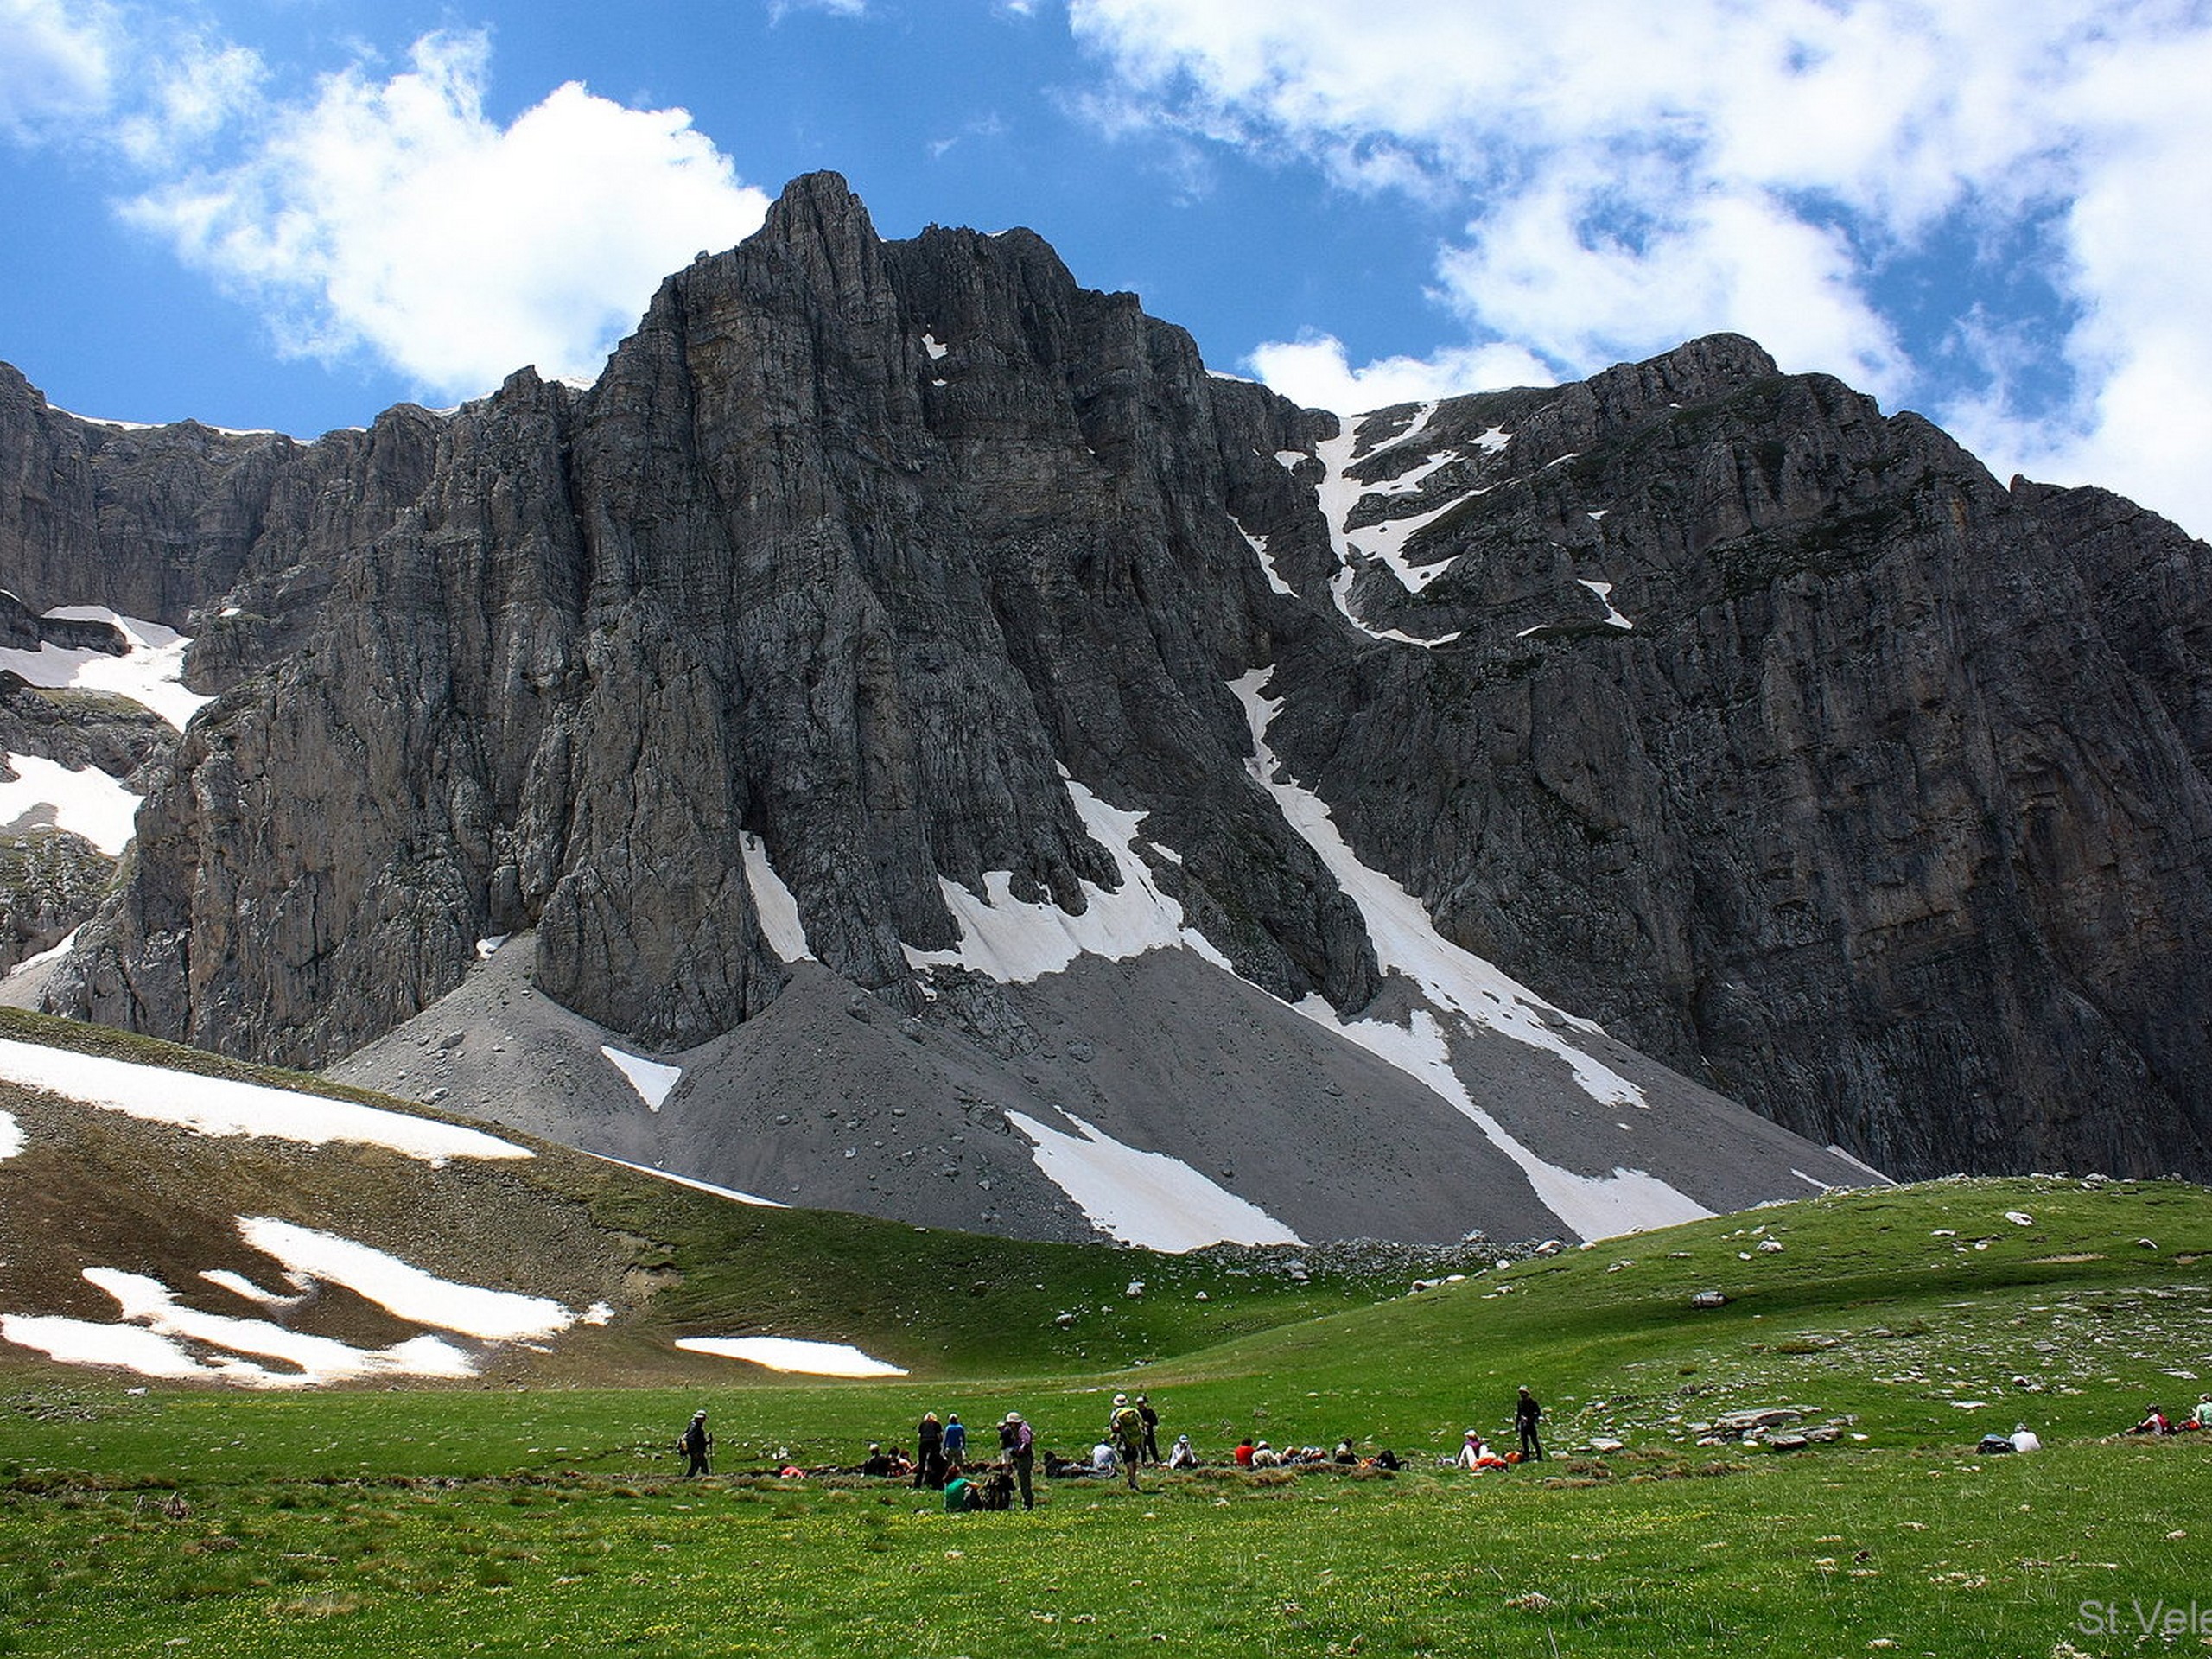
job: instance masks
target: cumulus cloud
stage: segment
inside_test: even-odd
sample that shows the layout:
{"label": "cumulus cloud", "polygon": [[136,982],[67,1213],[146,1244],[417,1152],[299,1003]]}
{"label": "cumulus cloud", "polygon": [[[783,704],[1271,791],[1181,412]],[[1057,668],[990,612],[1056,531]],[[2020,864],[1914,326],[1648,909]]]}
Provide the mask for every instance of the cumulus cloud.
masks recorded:
{"label": "cumulus cloud", "polygon": [[1399,355],[1352,366],[1344,343],[1332,335],[1315,334],[1291,342],[1266,342],[1251,353],[1245,364],[1268,385],[1302,406],[1344,412],[1375,410],[1407,403],[1425,402],[1467,391],[1553,384],[1558,375],[1523,347],[1502,344],[1444,351],[1427,359]]}
{"label": "cumulus cloud", "polygon": [[[2012,459],[2103,479],[2199,527],[2212,528],[2212,14],[2194,0],[1592,0],[1566,9],[1545,0],[1410,0],[1356,10],[1326,0],[1069,0],[1072,28],[1116,80],[1101,105],[1147,105],[1174,134],[1308,157],[1348,188],[1402,190],[1464,205],[1465,232],[1437,253],[1441,293],[1474,340],[1513,339],[1560,371],[1581,372],[1719,327],[1754,334],[1788,367],[1834,371],[1891,399],[1921,400]],[[1905,341],[1881,298],[1883,275],[1939,235],[2018,249],[2017,226],[2055,219],[2058,255],[2042,273],[2063,316],[1963,319],[1947,340]],[[2045,349],[2070,370],[2077,394],[2061,406],[2034,403],[1990,348],[2036,325],[2056,332]],[[1937,376],[1938,360],[1979,366],[1978,385]]]}
{"label": "cumulus cloud", "polygon": [[120,26],[113,10],[96,1],[64,5],[60,0],[0,0],[0,130],[19,138],[34,138],[55,124],[76,124],[105,111],[111,99]]}
{"label": "cumulus cloud", "polygon": [[[550,374],[593,374],[614,340],[633,323],[660,277],[702,248],[726,246],[757,228],[767,205],[679,110],[634,111],[567,83],[505,126],[487,118],[483,106],[489,48],[480,34],[435,34],[417,41],[406,70],[380,80],[359,67],[324,78],[305,101],[266,110],[232,162],[181,176],[137,195],[125,209],[132,221],[169,239],[185,259],[267,310],[286,352],[335,358],[363,350],[396,367],[427,393],[447,397],[478,394],[525,363]],[[188,121],[223,107],[227,92],[251,79],[236,62],[177,88],[172,101]]]}

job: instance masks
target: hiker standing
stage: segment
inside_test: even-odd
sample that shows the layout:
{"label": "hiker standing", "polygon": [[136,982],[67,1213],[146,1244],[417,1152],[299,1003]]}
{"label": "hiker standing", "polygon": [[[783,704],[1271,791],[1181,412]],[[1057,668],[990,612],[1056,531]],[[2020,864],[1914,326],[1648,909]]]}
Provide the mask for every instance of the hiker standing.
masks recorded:
{"label": "hiker standing", "polygon": [[687,1458],[687,1465],[683,1471],[685,1478],[710,1474],[709,1452],[714,1441],[707,1426],[707,1412],[702,1409],[696,1412],[677,1442],[677,1448]]}
{"label": "hiker standing", "polygon": [[1146,1436],[1141,1415],[1125,1394],[1116,1394],[1108,1425],[1108,1438],[1120,1460],[1130,1490],[1138,1490],[1137,1470]]}
{"label": "hiker standing", "polygon": [[1033,1510],[1035,1503],[1033,1487],[1034,1453],[1033,1432],[1019,1414],[1008,1412],[1000,1429],[1000,1442],[1002,1454],[1013,1465],[1025,1510]]}
{"label": "hiker standing", "polygon": [[1519,1388],[1515,1409],[1515,1422],[1519,1439],[1520,1454],[1524,1460],[1547,1460],[1537,1435],[1542,1408],[1525,1385]]}
{"label": "hiker standing", "polygon": [[967,1450],[967,1429],[955,1412],[948,1416],[943,1429],[942,1447],[948,1471],[965,1463]]}
{"label": "hiker standing", "polygon": [[1146,1461],[1157,1465],[1162,1461],[1156,1439],[1159,1414],[1151,1407],[1146,1395],[1140,1393],[1135,1402],[1143,1426],[1142,1449]]}
{"label": "hiker standing", "polygon": [[914,1484],[917,1489],[927,1486],[940,1490],[944,1484],[942,1425],[933,1410],[925,1413],[917,1429],[918,1442]]}

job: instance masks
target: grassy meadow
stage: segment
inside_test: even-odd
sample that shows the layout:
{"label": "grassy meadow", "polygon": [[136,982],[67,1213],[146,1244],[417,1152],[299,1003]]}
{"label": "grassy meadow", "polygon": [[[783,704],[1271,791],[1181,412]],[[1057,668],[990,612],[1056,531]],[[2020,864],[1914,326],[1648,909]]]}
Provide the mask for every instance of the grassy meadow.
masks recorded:
{"label": "grassy meadow", "polygon": [[[1210,1655],[2126,1654],[2212,1648],[2212,1435],[2121,1437],[2151,1398],[2182,1414],[2212,1377],[2212,1192],[2184,1184],[1967,1180],[1814,1199],[1529,1260],[1414,1295],[1241,1273],[1232,1264],[919,1235],[894,1278],[922,1309],[900,1357],[917,1375],[876,1383],[777,1381],[737,1364],[669,1387],[514,1385],[268,1395],[156,1386],[8,1360],[0,1376],[0,1651],[31,1654],[608,1653],[921,1655],[1158,1650]],[[854,1464],[868,1439],[906,1441],[922,1410],[958,1411],[977,1433],[1017,1408],[1063,1453],[1088,1446],[1115,1388],[1141,1389],[1213,1460],[1246,1431],[1274,1441],[1393,1446],[1410,1465],[1397,1478],[1333,1470],[1146,1475],[1142,1490],[1041,1478],[1038,1511],[946,1516],[931,1493],[846,1475],[779,1479],[776,1466]],[[823,1265],[848,1219],[755,1211],[722,1276],[699,1268],[658,1316],[694,1318],[796,1284],[825,1319],[852,1286]],[[1550,1462],[1473,1477],[1437,1465],[1470,1424],[1499,1434],[1523,1381],[1546,1402]],[[1838,1437],[1796,1452],[1697,1442],[1719,1412],[1787,1404]],[[682,1481],[670,1442],[702,1404],[719,1435],[715,1475]],[[1981,1456],[1976,1440],[2026,1421],[2047,1442],[2039,1454]],[[1249,1283],[1253,1302],[1225,1332],[1206,1324]],[[851,1274],[880,1282],[884,1262],[855,1258]],[[2186,1629],[2142,1634],[2177,1612]]]}

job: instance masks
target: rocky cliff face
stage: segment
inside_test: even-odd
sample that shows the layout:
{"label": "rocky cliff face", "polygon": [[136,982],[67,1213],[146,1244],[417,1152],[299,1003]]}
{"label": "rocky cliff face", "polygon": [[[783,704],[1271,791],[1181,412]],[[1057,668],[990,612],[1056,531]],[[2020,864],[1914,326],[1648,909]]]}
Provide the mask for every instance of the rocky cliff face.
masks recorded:
{"label": "rocky cliff face", "polygon": [[[1082,290],[1038,238],[941,230],[886,245],[839,180],[793,184],[754,238],[674,276],[588,391],[522,375],[448,418],[407,408],[310,446],[181,428],[124,434],[54,416],[16,379],[0,384],[0,575],[36,608],[86,601],[195,629],[194,683],[217,692],[154,779],[127,879],[81,939],[56,996],[71,1011],[235,1052],[319,1065],[380,1036],[461,983],[485,939],[534,929],[536,988],[657,1051],[715,1039],[775,1004],[795,961],[756,873],[772,870],[812,957],[881,1006],[987,1038],[1019,1014],[930,966],[976,943],[975,894],[1074,918],[1144,886],[1205,950],[1277,999],[1424,1029],[1379,881],[1403,885],[1446,938],[1694,1078],[1902,1173],[2033,1166],[2212,1171],[2207,678],[2204,547],[2110,496],[1999,485],[1937,430],[1720,338],[1567,388],[1499,393],[1343,423],[1205,372],[1189,339],[1121,296]],[[1125,848],[1106,845],[1096,804],[1143,817]]]}

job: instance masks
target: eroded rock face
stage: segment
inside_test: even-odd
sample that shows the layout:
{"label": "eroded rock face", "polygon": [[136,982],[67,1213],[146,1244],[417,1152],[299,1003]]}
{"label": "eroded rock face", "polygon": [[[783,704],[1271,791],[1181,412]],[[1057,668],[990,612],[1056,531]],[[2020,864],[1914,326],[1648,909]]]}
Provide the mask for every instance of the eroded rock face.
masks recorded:
{"label": "eroded rock face", "polygon": [[1008,871],[1013,895],[1074,907],[1120,880],[1062,779],[1144,820],[1147,871],[1237,970],[1278,996],[1364,1007],[1384,982],[1357,910],[1248,768],[1253,741],[1230,681],[1267,667],[1271,746],[1364,858],[1420,896],[1452,938],[1679,1069],[1901,1173],[2024,1166],[2209,1170],[2206,829],[2205,548],[2111,496],[1999,485],[1937,430],[1720,337],[1568,387],[1498,393],[1339,424],[1205,371],[1189,339],[1121,296],[1082,290],[1037,237],[940,230],[886,245],[837,179],[794,183],[754,238],[672,276],[589,391],[523,375],[448,418],[407,408],[308,446],[180,428],[124,434],[53,416],[16,377],[0,380],[0,577],[37,608],[88,601],[197,629],[194,683],[219,692],[156,774],[127,884],[81,939],[61,996],[73,1012],[230,1051],[314,1065],[357,1048],[454,986],[484,936],[536,928],[540,988],[649,1047],[697,1044],[766,1008],[785,982],[745,881],[742,837],[760,837],[825,967],[896,1005],[916,1002],[907,956],[957,942],[942,887]]}

